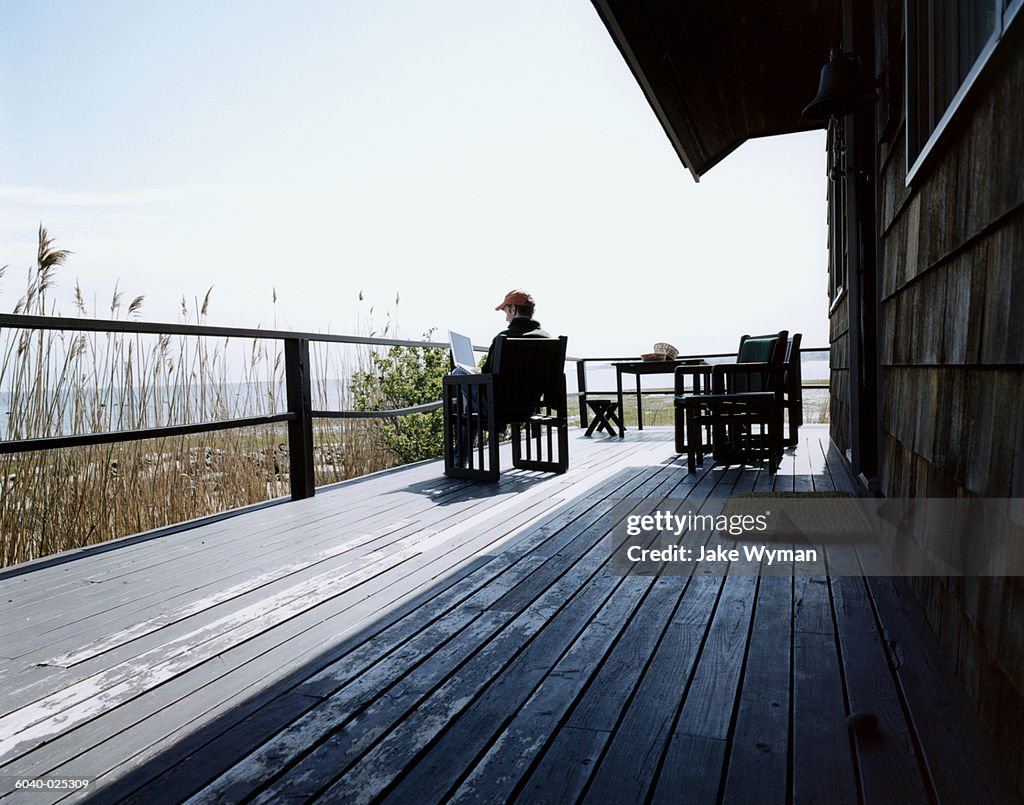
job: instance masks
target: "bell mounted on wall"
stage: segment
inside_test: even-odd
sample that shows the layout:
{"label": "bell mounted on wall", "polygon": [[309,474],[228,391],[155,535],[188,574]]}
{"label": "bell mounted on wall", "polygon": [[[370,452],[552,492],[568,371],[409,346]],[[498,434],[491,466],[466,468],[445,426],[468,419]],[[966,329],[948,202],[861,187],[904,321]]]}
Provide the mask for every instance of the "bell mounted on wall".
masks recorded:
{"label": "bell mounted on wall", "polygon": [[859,59],[855,54],[831,50],[830,61],[822,68],[817,95],[801,112],[805,118],[824,120],[833,116],[841,117],[871,103],[877,99],[876,93],[871,90],[864,79]]}

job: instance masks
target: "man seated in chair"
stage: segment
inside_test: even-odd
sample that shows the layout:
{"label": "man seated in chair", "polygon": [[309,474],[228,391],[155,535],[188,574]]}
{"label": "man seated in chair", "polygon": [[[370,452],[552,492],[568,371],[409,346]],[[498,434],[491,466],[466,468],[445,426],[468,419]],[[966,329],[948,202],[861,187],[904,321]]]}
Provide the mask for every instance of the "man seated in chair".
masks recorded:
{"label": "man seated in chair", "polygon": [[507,293],[503,301],[494,310],[505,312],[508,328],[498,333],[492,341],[481,371],[487,373],[491,371],[495,346],[498,337],[502,335],[512,337],[551,337],[533,317],[535,309],[535,301],[529,293],[520,289],[516,289]]}
{"label": "man seated in chair", "polygon": [[[514,289],[506,294],[503,300],[494,310],[505,312],[507,328],[497,333],[492,341],[480,372],[491,373],[495,347],[500,336],[519,337],[551,337],[533,317],[535,310],[535,302],[531,294],[521,289]],[[479,412],[478,389],[473,387],[469,396],[464,396],[464,403],[468,411]],[[475,434],[465,433],[460,441],[467,444],[475,438]],[[465,458],[456,452],[455,463],[460,467],[463,463]],[[465,370],[460,367],[455,367],[452,374],[464,374]]]}

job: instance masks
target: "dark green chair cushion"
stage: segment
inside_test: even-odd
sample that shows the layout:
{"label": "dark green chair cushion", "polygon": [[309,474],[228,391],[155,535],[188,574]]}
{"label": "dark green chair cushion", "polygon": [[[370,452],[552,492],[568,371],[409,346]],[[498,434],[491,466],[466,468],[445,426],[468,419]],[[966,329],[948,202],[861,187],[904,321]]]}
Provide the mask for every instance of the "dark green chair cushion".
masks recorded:
{"label": "dark green chair cushion", "polygon": [[777,336],[746,339],[743,343],[737,358],[737,363],[754,362],[767,362],[771,359],[772,352],[777,340]]}

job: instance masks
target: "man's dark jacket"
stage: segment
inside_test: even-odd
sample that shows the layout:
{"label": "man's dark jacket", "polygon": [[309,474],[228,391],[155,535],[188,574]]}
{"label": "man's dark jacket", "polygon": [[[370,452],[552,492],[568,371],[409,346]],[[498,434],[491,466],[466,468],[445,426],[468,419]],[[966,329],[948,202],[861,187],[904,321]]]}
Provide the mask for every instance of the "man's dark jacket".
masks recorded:
{"label": "man's dark jacket", "polygon": [[502,336],[517,337],[551,337],[546,331],[542,329],[538,321],[522,317],[516,317],[509,323],[509,327],[496,335],[490,346],[485,360],[481,368],[482,373],[491,373],[494,353],[498,337]]}

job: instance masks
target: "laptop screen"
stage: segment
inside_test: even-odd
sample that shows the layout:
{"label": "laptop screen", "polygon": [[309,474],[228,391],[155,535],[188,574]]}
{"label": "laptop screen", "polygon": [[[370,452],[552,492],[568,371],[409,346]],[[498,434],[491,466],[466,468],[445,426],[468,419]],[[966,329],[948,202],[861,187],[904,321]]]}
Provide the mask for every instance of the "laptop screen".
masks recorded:
{"label": "laptop screen", "polygon": [[454,364],[472,372],[477,372],[475,357],[471,340],[467,337],[453,331],[449,331],[449,339],[451,347]]}

